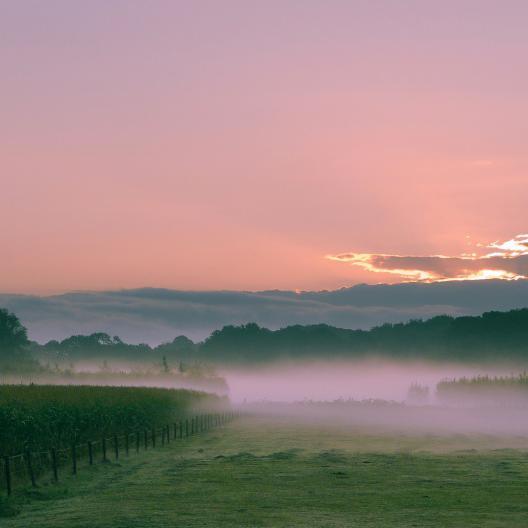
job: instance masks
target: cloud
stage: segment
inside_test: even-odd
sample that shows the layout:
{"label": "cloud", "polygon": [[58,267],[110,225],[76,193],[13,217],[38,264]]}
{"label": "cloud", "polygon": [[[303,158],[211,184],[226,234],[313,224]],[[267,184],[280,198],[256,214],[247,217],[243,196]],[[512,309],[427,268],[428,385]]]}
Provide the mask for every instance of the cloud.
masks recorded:
{"label": "cloud", "polygon": [[515,280],[528,278],[528,234],[521,234],[509,240],[502,242],[497,241],[490,244],[479,247],[488,251],[480,255],[474,253],[469,255],[451,256],[436,255],[428,256],[407,256],[386,254],[356,253],[352,252],[326,256],[331,260],[351,264],[372,272],[392,274],[409,281],[428,282],[471,280],[494,279]]}
{"label": "cloud", "polygon": [[16,313],[27,327],[31,339],[43,342],[53,339],[62,339],[74,334],[102,331],[134,343],[147,342],[154,345],[184,334],[195,340],[202,340],[212,331],[225,325],[252,322],[275,329],[294,324],[310,324],[325,323],[344,328],[368,328],[386,322],[395,323],[442,314],[461,315],[473,315],[492,310],[502,310],[525,307],[528,296],[528,280],[512,281],[492,280],[488,281],[406,282],[398,284],[358,285],[333,291],[306,292],[280,291],[247,292],[227,291],[181,291],[149,288],[134,290],[74,293],[45,297],[14,295],[0,295],[0,307],[5,307]]}

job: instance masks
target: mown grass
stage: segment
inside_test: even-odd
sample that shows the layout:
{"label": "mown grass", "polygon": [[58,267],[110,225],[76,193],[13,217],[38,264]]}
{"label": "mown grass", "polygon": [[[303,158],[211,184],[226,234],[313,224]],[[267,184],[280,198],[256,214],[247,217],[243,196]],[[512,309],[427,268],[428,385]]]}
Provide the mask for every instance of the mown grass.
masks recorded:
{"label": "mown grass", "polygon": [[325,527],[522,527],[528,525],[528,459],[526,439],[460,435],[442,436],[378,432],[374,430],[320,426],[307,423],[294,423],[289,419],[242,418],[226,427],[137,456],[117,464],[100,465],[75,477],[70,477],[57,486],[43,486],[36,491],[16,495],[7,506],[19,510],[18,515],[2,519],[5,528],[17,528],[35,525],[43,528],[164,527]]}

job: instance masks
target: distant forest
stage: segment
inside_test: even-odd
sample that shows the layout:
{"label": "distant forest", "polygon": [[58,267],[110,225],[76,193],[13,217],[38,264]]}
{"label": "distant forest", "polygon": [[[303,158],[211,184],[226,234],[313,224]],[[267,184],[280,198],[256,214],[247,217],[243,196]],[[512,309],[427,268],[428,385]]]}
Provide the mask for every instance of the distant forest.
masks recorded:
{"label": "distant forest", "polygon": [[461,317],[439,316],[426,320],[413,320],[406,323],[386,324],[367,330],[353,330],[337,328],[323,324],[306,326],[296,325],[273,331],[251,324],[240,326],[227,326],[213,334],[198,346],[201,357],[210,361],[259,362],[285,358],[318,358],[322,359],[334,357],[359,358],[378,356],[400,359],[404,358],[471,361],[476,360],[528,360],[528,308],[503,312],[488,312],[478,316],[465,316]]}
{"label": "distant forest", "polygon": [[528,360],[528,308],[503,312],[487,312],[480,316],[439,316],[426,320],[413,320],[406,323],[380,325],[367,331],[342,329],[323,324],[302,326],[298,324],[273,331],[253,323],[237,326],[226,326],[214,332],[202,342],[196,343],[184,336],[178,336],[172,342],[153,347],[146,344],[133,345],[104,333],[72,336],[61,341],[51,341],[43,345],[28,340],[26,331],[15,316],[6,310],[0,310],[0,363],[10,359],[18,361],[72,361],[93,360],[98,362],[113,360],[121,360],[137,362],[168,361],[203,361],[215,364],[236,363],[259,363],[283,359],[313,359],[381,357],[464,361],[485,360]]}

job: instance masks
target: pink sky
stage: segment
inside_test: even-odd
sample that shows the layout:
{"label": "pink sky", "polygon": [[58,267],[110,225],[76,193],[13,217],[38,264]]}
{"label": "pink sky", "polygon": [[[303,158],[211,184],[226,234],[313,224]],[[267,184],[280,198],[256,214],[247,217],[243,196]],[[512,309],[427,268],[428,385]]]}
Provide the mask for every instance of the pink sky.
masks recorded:
{"label": "pink sky", "polygon": [[476,242],[487,244],[526,233],[528,113],[528,4],[524,1],[287,1],[51,1],[6,0],[0,4],[0,65],[2,73],[0,105],[0,292],[48,293],[77,289],[106,289],[153,286],[187,289],[330,289],[362,282],[398,281],[402,278],[325,258],[350,253],[396,255],[458,255],[471,250]]}

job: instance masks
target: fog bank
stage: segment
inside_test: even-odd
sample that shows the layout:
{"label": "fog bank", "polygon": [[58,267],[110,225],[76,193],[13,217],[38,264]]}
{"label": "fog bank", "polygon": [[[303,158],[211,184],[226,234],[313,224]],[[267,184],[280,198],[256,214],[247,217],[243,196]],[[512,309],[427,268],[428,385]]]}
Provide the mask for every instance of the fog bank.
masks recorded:
{"label": "fog bank", "polygon": [[281,362],[266,366],[246,368],[232,368],[220,369],[220,373],[228,382],[230,397],[234,403],[267,401],[296,402],[305,400],[328,401],[339,399],[375,399],[392,400],[400,402],[406,400],[410,385],[416,383],[429,387],[429,399],[426,403],[436,404],[435,386],[440,380],[481,375],[508,375],[524,369],[510,365],[494,366],[465,365],[452,363],[402,362],[380,359],[357,361],[325,361]]}

